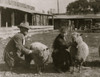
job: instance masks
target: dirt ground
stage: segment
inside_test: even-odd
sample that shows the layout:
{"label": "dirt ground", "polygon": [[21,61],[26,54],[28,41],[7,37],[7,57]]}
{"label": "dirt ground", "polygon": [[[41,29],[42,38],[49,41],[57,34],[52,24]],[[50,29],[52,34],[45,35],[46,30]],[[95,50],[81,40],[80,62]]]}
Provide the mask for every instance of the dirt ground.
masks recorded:
{"label": "dirt ground", "polygon": [[[5,64],[3,60],[3,51],[6,45],[10,38],[3,40],[4,39],[0,39],[0,77],[100,77],[100,59],[98,51],[99,40],[100,38],[100,33],[83,33],[83,38],[85,42],[89,45],[90,53],[86,61],[86,66],[82,68],[82,69],[81,73],[78,73],[76,68],[76,70],[74,74],[73,74],[70,72],[61,73],[57,73],[54,69],[53,64],[51,63],[47,65],[43,73],[44,74],[38,75],[35,74],[36,72],[35,68],[33,64],[31,65],[31,69],[26,69],[22,67],[17,68],[12,71],[9,71],[9,70]],[[48,33],[38,34],[34,35],[28,39],[29,41],[28,40],[27,45],[35,41],[39,41],[45,44],[50,48],[50,49],[52,53],[52,44],[54,39],[58,33],[59,32],[50,32]]]}

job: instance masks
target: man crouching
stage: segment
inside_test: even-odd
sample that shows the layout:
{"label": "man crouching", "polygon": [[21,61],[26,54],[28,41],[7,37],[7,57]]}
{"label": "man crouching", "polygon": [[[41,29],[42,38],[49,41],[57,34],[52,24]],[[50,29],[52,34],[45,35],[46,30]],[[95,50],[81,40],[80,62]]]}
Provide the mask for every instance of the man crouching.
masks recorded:
{"label": "man crouching", "polygon": [[[4,60],[6,64],[7,64],[10,69],[11,69],[17,66],[18,64],[19,62],[20,64],[21,58],[18,54],[18,53],[23,54],[31,54],[32,52],[32,50],[26,48],[25,45],[25,36],[28,34],[29,26],[27,23],[21,23],[18,27],[20,30],[20,32],[19,32],[12,37],[6,46],[4,52]],[[27,58],[26,56],[26,60],[25,58],[26,62],[27,66],[29,63],[28,59]]]}
{"label": "man crouching", "polygon": [[[58,35],[54,41],[53,46],[53,54],[52,52],[53,63],[55,67],[58,72],[64,72],[69,70],[70,68],[71,63],[71,59],[70,54],[66,49],[68,49],[70,45],[70,40],[67,29],[65,28],[67,27],[62,27],[60,30],[60,34]],[[67,36],[67,37],[66,38],[66,36]]]}

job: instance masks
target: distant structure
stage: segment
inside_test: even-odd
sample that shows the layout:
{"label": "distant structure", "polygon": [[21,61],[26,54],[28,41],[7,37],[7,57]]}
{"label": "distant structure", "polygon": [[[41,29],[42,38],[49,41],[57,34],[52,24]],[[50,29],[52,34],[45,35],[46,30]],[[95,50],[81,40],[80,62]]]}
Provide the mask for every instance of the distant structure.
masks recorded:
{"label": "distant structure", "polygon": [[18,2],[15,0],[0,0],[0,27],[10,27],[19,25],[21,22],[26,21],[24,22],[29,22],[30,25],[48,25],[49,24],[48,19],[49,16],[53,16],[52,15],[43,13],[40,13],[35,11],[35,7],[33,6],[27,5],[23,3]]}
{"label": "distant structure", "polygon": [[57,9],[59,15],[59,0],[57,0]]}
{"label": "distant structure", "polygon": [[[64,26],[68,27],[72,30],[85,30],[98,29],[100,30],[100,14],[94,14],[80,15],[73,15],[59,14],[55,14],[53,17],[54,22],[53,20],[54,25],[54,29],[58,29],[62,27],[60,26]],[[52,24],[52,18],[49,18],[49,20]]]}
{"label": "distant structure", "polygon": [[86,0],[89,2],[95,2],[95,0]]}
{"label": "distant structure", "polygon": [[51,9],[47,11],[49,15],[50,14],[55,14],[56,12],[56,10],[51,8]]}

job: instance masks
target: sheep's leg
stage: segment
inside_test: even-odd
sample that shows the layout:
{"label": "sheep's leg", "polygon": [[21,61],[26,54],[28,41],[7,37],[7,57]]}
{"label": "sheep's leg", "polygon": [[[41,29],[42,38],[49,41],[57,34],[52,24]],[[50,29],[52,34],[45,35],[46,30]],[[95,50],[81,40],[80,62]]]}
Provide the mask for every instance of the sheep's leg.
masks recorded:
{"label": "sheep's leg", "polygon": [[39,67],[39,74],[42,74],[42,67]]}
{"label": "sheep's leg", "polygon": [[75,64],[73,65],[73,69],[72,73],[76,72],[75,71]]}
{"label": "sheep's leg", "polygon": [[75,70],[75,65],[73,65],[73,73]]}
{"label": "sheep's leg", "polygon": [[74,73],[75,69],[75,62],[73,62],[72,71],[71,73]]}
{"label": "sheep's leg", "polygon": [[79,71],[77,72],[81,73],[81,65],[79,65]]}
{"label": "sheep's leg", "polygon": [[81,70],[83,62],[81,64],[80,62],[79,69],[79,73],[81,73]]}
{"label": "sheep's leg", "polygon": [[36,67],[36,72],[39,73],[39,68],[37,64]]}
{"label": "sheep's leg", "polygon": [[36,72],[38,73],[35,74],[36,76],[40,74],[42,74],[39,66],[37,64],[36,67]]}
{"label": "sheep's leg", "polygon": [[42,73],[43,72],[45,68],[45,67],[44,63],[42,67],[41,68]]}
{"label": "sheep's leg", "polygon": [[42,68],[37,65],[37,72],[38,74],[42,74],[41,70]]}

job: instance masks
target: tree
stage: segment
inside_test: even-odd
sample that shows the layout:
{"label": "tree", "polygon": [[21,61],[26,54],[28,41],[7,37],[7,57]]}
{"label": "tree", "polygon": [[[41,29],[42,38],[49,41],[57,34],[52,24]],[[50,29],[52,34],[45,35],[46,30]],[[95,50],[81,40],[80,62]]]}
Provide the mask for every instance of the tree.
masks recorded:
{"label": "tree", "polygon": [[100,1],[94,1],[96,2],[91,2],[88,4],[92,7],[90,8],[93,8],[93,13],[95,14],[100,12]]}
{"label": "tree", "polygon": [[99,10],[100,6],[100,1],[98,0],[94,0],[96,1],[89,2],[86,0],[77,0],[71,3],[70,2],[66,9],[68,10],[66,12],[69,14],[82,14],[95,13],[95,14],[100,12],[100,8]]}

